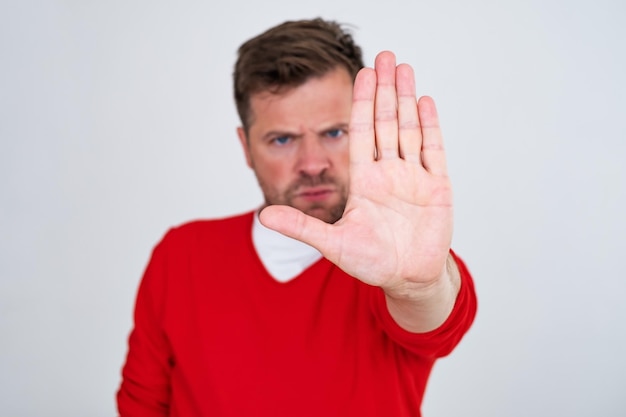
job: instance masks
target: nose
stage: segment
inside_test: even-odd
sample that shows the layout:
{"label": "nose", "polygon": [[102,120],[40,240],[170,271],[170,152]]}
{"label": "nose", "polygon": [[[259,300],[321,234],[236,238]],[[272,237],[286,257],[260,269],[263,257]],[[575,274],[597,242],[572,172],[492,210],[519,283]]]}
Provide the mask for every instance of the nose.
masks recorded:
{"label": "nose", "polygon": [[311,176],[315,176],[320,174],[331,166],[331,164],[327,149],[323,145],[320,139],[314,136],[306,136],[301,139],[298,151],[299,153],[298,157],[297,170],[301,173]]}

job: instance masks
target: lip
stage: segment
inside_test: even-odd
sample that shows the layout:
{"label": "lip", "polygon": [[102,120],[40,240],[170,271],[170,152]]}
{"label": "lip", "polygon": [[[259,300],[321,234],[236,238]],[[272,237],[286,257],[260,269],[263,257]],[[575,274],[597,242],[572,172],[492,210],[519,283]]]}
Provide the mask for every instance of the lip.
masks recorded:
{"label": "lip", "polygon": [[309,187],[311,188],[306,188],[297,193],[297,197],[310,201],[319,201],[327,199],[331,194],[335,193],[335,189],[330,187]]}

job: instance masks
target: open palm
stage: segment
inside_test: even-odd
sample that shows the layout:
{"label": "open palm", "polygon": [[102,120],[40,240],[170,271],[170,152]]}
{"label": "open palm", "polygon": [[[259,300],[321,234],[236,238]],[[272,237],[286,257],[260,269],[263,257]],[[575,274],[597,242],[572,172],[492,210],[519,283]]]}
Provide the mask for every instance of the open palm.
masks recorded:
{"label": "open palm", "polygon": [[453,219],[451,184],[448,179],[442,137],[434,101],[427,96],[416,100],[413,70],[407,64],[396,65],[395,56],[390,52],[382,52],[376,57],[375,68],[363,68],[355,79],[352,111],[349,131],[350,155],[350,181],[348,201],[342,218],[334,224],[328,224],[291,207],[271,205],[262,211],[261,220],[266,226],[315,247],[327,258],[349,274],[366,283],[382,287],[388,293],[402,293],[409,286],[427,286],[439,279],[445,267],[451,243]]}

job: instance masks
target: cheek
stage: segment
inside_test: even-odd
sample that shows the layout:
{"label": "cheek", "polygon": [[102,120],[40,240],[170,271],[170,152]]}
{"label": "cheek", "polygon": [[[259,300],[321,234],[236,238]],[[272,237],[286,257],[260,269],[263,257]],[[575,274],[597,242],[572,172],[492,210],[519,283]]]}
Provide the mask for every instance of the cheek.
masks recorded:
{"label": "cheek", "polygon": [[265,184],[279,189],[284,188],[284,184],[289,184],[289,170],[287,164],[279,162],[266,162],[262,164],[257,164],[256,169],[256,175],[262,179]]}
{"label": "cheek", "polygon": [[349,174],[349,153],[347,145],[345,148],[336,153],[334,159],[337,175],[347,178]]}

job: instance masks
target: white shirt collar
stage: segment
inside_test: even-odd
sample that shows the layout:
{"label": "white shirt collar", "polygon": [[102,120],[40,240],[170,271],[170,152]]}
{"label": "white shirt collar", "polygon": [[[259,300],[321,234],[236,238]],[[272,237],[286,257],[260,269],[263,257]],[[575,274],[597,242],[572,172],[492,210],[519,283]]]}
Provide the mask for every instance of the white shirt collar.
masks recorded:
{"label": "white shirt collar", "polygon": [[297,276],[310,266],[322,258],[321,253],[314,248],[304,243],[281,234],[262,225],[258,218],[258,211],[254,215],[252,231],[252,241],[258,255],[268,272],[278,281],[283,283],[291,280]]}

